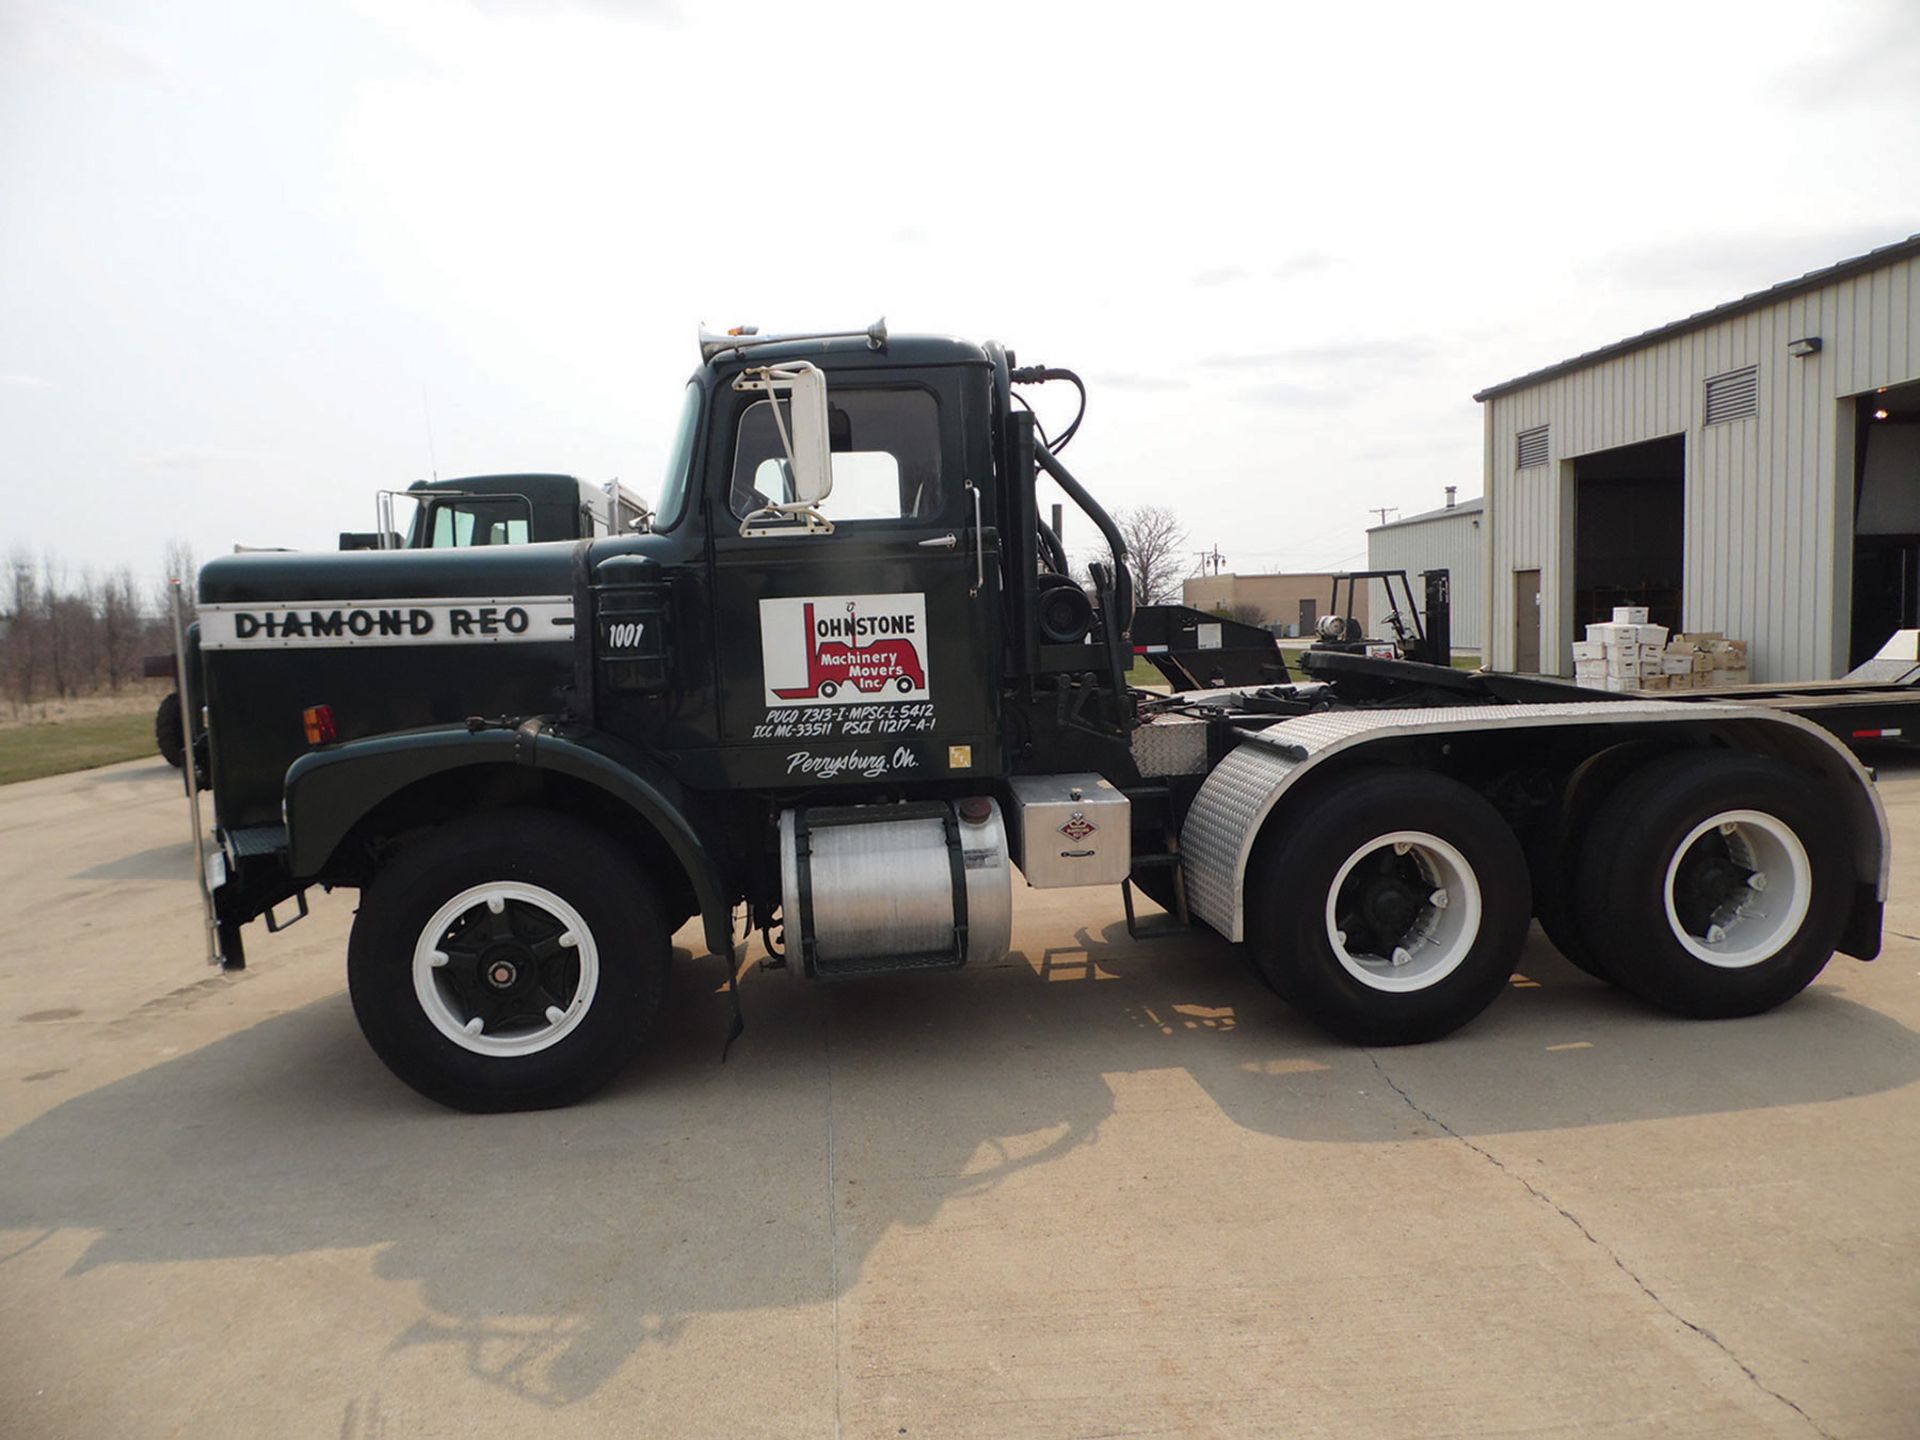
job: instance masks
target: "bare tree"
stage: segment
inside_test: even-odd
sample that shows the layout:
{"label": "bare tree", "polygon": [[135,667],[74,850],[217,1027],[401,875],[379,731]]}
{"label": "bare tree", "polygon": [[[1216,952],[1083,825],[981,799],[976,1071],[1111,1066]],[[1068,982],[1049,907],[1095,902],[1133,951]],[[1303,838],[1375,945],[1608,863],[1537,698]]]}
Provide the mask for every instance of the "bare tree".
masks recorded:
{"label": "bare tree", "polygon": [[5,649],[0,652],[0,679],[4,679],[7,697],[16,706],[31,704],[35,698],[41,665],[41,642],[42,620],[36,571],[30,555],[22,549],[15,549],[7,560],[4,635],[0,637]]}
{"label": "bare tree", "polygon": [[99,585],[96,600],[100,634],[101,660],[107,686],[116,691],[138,671],[138,656],[147,626],[140,612],[139,599],[131,569],[123,566],[106,577]]}
{"label": "bare tree", "polygon": [[[37,592],[38,606],[46,680],[54,695],[63,699],[77,693],[80,679],[76,652],[78,640],[75,598],[66,593],[67,576],[64,562],[49,551],[42,556]],[[77,608],[86,613],[83,601]]]}
{"label": "bare tree", "polygon": [[1128,550],[1136,602],[1143,604],[1175,603],[1181,596],[1182,560],[1187,544],[1187,532],[1172,509],[1158,505],[1142,505],[1119,510],[1114,517]]}
{"label": "bare tree", "polygon": [[1247,602],[1237,602],[1223,610],[1225,617],[1240,623],[1262,628],[1266,628],[1271,622],[1271,617],[1257,605]]}
{"label": "bare tree", "polygon": [[16,709],[52,698],[70,698],[106,688],[116,691],[139,675],[139,657],[144,651],[171,645],[170,622],[158,618],[146,603],[132,571],[125,566],[101,576],[84,569],[75,581],[63,559],[50,552],[37,561],[17,548],[0,567],[0,692]]}

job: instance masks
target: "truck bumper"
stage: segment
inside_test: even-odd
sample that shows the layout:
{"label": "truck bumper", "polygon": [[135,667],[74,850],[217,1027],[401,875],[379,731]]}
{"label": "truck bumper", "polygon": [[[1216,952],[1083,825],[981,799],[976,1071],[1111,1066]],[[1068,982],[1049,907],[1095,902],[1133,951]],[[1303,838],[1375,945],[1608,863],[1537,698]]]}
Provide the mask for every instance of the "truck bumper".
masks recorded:
{"label": "truck bumper", "polygon": [[270,930],[285,928],[272,914],[274,906],[290,898],[300,897],[300,917],[305,915],[304,885],[292,878],[288,865],[289,852],[286,827],[277,825],[241,828],[216,834],[219,847],[208,854],[206,879],[213,904],[220,962],[225,969],[244,969],[245,957],[242,927],[256,917],[267,916]]}

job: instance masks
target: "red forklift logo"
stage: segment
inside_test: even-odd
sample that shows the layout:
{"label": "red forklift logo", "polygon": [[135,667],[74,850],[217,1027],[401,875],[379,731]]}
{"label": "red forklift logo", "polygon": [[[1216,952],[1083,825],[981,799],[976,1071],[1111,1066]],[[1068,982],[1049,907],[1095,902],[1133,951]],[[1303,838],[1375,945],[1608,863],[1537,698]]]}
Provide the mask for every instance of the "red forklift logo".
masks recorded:
{"label": "red forklift logo", "polygon": [[924,699],[928,691],[922,645],[924,641],[924,603],[921,594],[761,601],[763,655],[766,665],[769,704]]}

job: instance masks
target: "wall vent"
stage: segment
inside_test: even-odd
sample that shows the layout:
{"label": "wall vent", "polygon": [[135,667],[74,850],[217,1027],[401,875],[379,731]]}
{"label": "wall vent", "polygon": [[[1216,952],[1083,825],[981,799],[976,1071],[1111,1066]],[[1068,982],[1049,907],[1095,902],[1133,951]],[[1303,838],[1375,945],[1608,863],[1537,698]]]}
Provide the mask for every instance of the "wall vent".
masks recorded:
{"label": "wall vent", "polygon": [[1705,424],[1710,425],[1756,416],[1758,409],[1758,389],[1757,366],[1748,366],[1743,369],[1708,378],[1705,383]]}
{"label": "wall vent", "polygon": [[1519,432],[1516,437],[1517,468],[1523,469],[1547,464],[1549,456],[1549,431],[1547,426],[1541,426]]}

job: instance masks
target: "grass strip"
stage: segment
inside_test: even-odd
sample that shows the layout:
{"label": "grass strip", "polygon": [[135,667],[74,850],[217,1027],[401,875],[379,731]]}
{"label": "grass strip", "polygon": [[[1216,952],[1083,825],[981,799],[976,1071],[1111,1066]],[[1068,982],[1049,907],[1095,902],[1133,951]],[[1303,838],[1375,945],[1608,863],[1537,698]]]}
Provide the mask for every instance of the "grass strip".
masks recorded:
{"label": "grass strip", "polygon": [[0,785],[96,767],[139,758],[158,758],[150,712],[37,723],[0,731]]}

